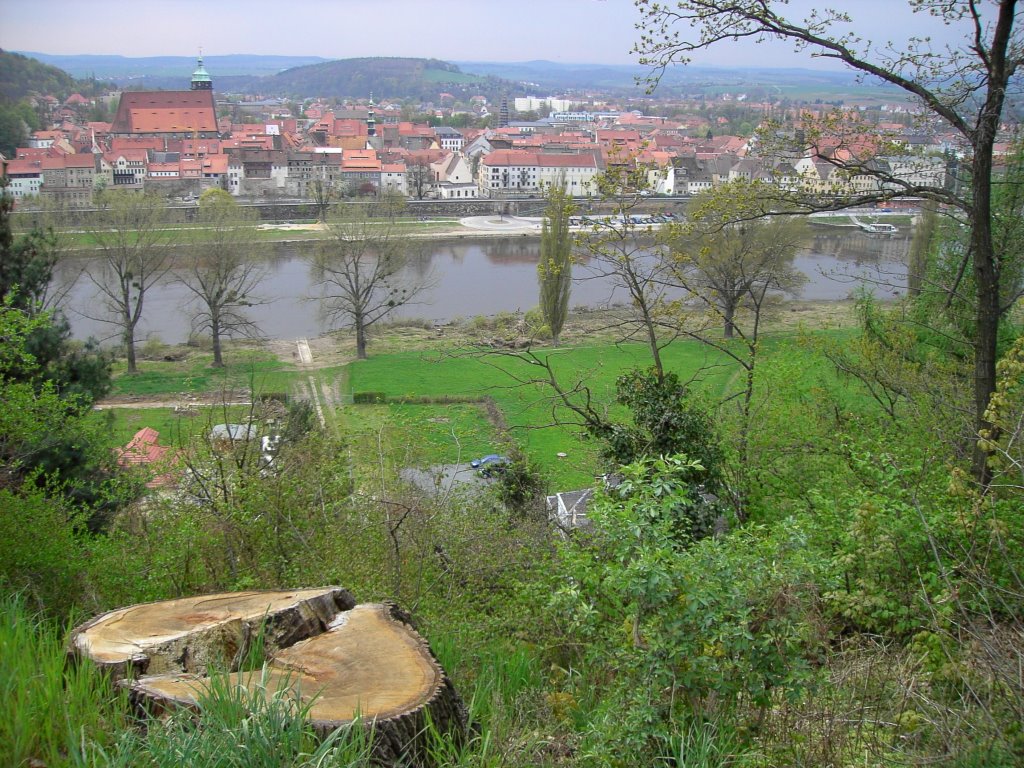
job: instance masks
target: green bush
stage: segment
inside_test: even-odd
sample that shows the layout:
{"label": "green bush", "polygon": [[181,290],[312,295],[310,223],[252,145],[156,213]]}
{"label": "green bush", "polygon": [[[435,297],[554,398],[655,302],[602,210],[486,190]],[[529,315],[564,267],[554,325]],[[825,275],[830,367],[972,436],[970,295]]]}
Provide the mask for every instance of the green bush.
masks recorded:
{"label": "green bush", "polygon": [[378,391],[366,391],[362,392],[355,392],[353,395],[353,404],[381,404],[387,401],[387,397],[386,393]]}

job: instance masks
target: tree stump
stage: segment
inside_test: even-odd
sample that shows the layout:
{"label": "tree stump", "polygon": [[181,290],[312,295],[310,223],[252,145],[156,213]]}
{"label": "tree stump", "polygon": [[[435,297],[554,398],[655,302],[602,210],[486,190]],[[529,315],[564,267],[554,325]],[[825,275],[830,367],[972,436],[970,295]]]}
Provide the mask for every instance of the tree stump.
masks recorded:
{"label": "tree stump", "polygon": [[355,606],[355,599],[344,588],[326,588],[283,591],[252,591],[218,594],[136,605],[106,613],[76,628],[71,635],[69,653],[75,657],[87,657],[118,680],[137,676],[187,672],[203,675],[211,665],[223,669],[236,669],[258,635],[262,633],[265,653],[269,654],[325,631],[338,614]]}
{"label": "tree stump", "polygon": [[[358,719],[372,730],[374,755],[382,763],[428,764],[427,725],[461,739],[467,730],[467,712],[462,701],[423,638],[410,625],[408,616],[391,604],[356,604],[346,590],[328,588],[319,590],[229,593],[134,606],[106,614],[74,630],[69,653],[90,658],[120,679],[139,708],[156,715],[184,707],[201,714],[201,700],[210,688],[209,667],[230,669],[230,682],[253,691],[264,686],[268,696],[283,689],[295,694],[320,738]],[[238,665],[262,628],[267,663],[263,673],[238,671]]]}

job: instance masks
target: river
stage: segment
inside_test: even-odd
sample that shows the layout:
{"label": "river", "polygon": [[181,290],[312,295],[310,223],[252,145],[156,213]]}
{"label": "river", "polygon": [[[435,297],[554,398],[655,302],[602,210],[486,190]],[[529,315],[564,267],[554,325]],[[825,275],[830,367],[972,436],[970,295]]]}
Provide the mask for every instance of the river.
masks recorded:
{"label": "river", "polygon": [[[537,305],[537,268],[540,240],[530,237],[497,238],[416,241],[417,253],[407,268],[407,278],[419,281],[428,280],[431,285],[418,304],[402,307],[399,316],[441,322],[507,311],[526,311]],[[846,298],[858,285],[868,283],[883,300],[900,294],[906,282],[906,257],[911,236],[905,231],[893,236],[873,236],[856,230],[815,228],[794,264],[809,277],[799,298],[807,300],[834,300]],[[308,258],[316,244],[311,242],[275,243],[273,255],[266,260],[264,276],[257,293],[267,302],[250,308],[247,312],[267,338],[291,339],[317,336],[328,330],[322,322]],[[190,293],[169,278],[148,291],[137,339],[157,338],[166,343],[184,343],[190,334]],[[97,318],[103,317],[103,306],[87,276],[77,276],[87,259],[71,259],[58,270],[55,282],[72,284],[64,304],[76,338],[112,338],[117,329]],[[597,307],[624,301],[624,295],[605,280],[581,280],[573,284],[571,305]],[[574,266],[574,277],[586,277],[586,263]]]}

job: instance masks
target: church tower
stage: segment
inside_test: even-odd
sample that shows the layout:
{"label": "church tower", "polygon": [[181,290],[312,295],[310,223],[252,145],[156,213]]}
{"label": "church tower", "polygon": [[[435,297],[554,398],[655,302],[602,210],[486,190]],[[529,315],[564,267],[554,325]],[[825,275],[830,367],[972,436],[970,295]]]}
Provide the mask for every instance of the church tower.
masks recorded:
{"label": "church tower", "polygon": [[212,90],[213,86],[212,79],[208,72],[204,68],[201,53],[197,61],[197,67],[192,75],[191,84],[191,90]]}

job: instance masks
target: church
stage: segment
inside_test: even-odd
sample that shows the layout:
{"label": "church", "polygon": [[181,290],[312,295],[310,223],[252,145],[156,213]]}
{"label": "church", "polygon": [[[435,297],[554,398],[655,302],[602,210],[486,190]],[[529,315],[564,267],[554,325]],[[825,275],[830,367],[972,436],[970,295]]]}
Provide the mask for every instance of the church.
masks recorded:
{"label": "church", "polygon": [[110,133],[115,137],[179,139],[214,139],[218,137],[215,103],[212,78],[205,69],[200,55],[197,67],[192,76],[190,90],[174,91],[130,91],[122,93]]}

